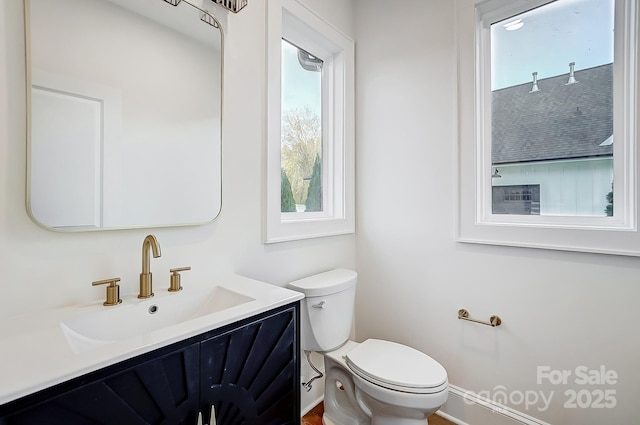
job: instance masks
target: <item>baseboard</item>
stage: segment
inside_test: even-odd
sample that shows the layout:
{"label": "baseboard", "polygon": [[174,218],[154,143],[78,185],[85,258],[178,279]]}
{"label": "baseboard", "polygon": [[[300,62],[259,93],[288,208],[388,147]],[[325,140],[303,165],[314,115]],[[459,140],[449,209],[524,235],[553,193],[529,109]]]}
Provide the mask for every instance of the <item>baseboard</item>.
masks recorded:
{"label": "baseboard", "polygon": [[441,417],[457,425],[471,425],[467,423],[462,421],[448,414],[443,412],[442,410],[439,410],[434,414]]}
{"label": "baseboard", "polygon": [[552,425],[548,423],[486,398],[465,390],[459,387],[449,384],[449,397],[447,402],[436,414],[458,425]]}

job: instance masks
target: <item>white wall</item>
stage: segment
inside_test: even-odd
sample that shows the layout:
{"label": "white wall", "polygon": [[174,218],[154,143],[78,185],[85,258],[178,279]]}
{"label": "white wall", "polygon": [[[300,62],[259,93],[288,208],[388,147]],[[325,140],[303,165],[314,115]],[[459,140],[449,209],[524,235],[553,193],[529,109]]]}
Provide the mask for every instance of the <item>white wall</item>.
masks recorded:
{"label": "white wall", "polygon": [[[155,285],[168,285],[170,267],[192,265],[192,270],[183,276],[183,285],[187,291],[190,282],[206,281],[218,272],[234,272],[280,285],[292,280],[336,267],[355,267],[355,236],[350,235],[268,245],[262,244],[264,113],[265,72],[265,1],[253,0],[240,14],[228,16],[216,7],[216,12],[224,18],[226,42],[225,63],[225,94],[223,134],[223,208],[218,220],[213,224],[195,227],[79,233],[57,233],[40,228],[27,217],[25,206],[25,107],[24,32],[22,2],[14,0],[0,0],[0,132],[0,268],[2,275],[0,282],[0,319],[6,320],[14,315],[81,302],[94,301],[103,297],[104,289],[90,286],[92,281],[113,276],[122,277],[122,294],[136,294],[141,266],[141,247],[144,236],[150,232],[156,234],[162,249],[162,257],[150,261]],[[309,0],[310,4],[349,35],[352,30],[352,8],[349,2]],[[206,7],[215,7],[209,1]]]}
{"label": "white wall", "polygon": [[[635,324],[635,308],[640,295],[640,262],[637,258],[463,244],[455,243],[456,153],[456,89],[455,2],[450,0],[410,0],[398,3],[379,0],[356,0],[356,73],[357,265],[359,280],[356,314],[357,340],[378,336],[406,343],[429,353],[447,368],[451,383],[467,390],[492,392],[500,384],[518,401],[516,391],[543,391],[547,397],[554,391],[549,409],[538,411],[542,404],[525,409],[524,404],[510,403],[513,408],[553,424],[629,424],[638,422],[640,337]],[[616,385],[575,385],[571,376],[568,386],[536,384],[536,367],[547,365],[553,369],[598,368],[602,365],[620,375]],[[564,408],[565,390],[615,389],[617,404],[615,409]],[[498,329],[457,320],[457,310],[465,307],[473,317],[485,320],[497,313],[504,322]],[[472,425],[496,425],[498,418],[483,421],[465,409],[454,413]]]}

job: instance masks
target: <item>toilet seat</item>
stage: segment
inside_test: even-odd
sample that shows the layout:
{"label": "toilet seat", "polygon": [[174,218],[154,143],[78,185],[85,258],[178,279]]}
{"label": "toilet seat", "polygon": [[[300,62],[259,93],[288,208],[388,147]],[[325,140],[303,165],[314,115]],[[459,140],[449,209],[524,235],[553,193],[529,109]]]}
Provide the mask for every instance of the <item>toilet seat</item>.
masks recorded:
{"label": "toilet seat", "polygon": [[448,380],[446,371],[442,365],[424,353],[404,345],[388,341],[373,339],[369,339],[360,344],[345,355],[346,365],[356,374],[362,378],[377,385],[393,390],[417,394],[430,394],[444,391],[448,386]]}

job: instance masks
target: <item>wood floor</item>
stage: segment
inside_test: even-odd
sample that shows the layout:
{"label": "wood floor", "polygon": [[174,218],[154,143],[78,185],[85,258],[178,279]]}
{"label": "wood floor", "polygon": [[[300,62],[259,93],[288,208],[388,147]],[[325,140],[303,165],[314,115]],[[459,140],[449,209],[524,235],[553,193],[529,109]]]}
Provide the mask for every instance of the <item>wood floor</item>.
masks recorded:
{"label": "wood floor", "polygon": [[[302,418],[301,425],[322,425],[323,404],[321,403],[310,411]],[[429,416],[428,421],[428,425],[456,425],[451,422],[440,417],[435,414]]]}

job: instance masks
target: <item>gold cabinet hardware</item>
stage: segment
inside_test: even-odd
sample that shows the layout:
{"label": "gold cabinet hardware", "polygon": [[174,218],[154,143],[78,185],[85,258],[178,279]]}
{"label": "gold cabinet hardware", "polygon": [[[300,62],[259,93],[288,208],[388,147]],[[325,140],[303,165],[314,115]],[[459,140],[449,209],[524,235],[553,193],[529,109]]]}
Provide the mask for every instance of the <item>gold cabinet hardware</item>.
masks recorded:
{"label": "gold cabinet hardware", "polygon": [[106,301],[102,304],[105,306],[111,306],[120,304],[123,301],[120,299],[119,292],[120,286],[116,283],[122,280],[118,277],[107,279],[92,282],[92,286],[95,286],[107,284],[109,285],[106,289]]}
{"label": "gold cabinet hardware", "polygon": [[183,289],[181,285],[181,277],[180,272],[185,271],[191,270],[191,266],[182,267],[170,269],[171,274],[170,279],[170,288],[167,290],[170,292],[175,292],[180,291]]}
{"label": "gold cabinet hardware", "polygon": [[469,313],[466,309],[460,309],[458,312],[458,319],[465,320],[486,325],[493,327],[500,326],[502,322],[499,316],[495,315],[491,316],[489,322],[482,321],[470,318]]}

